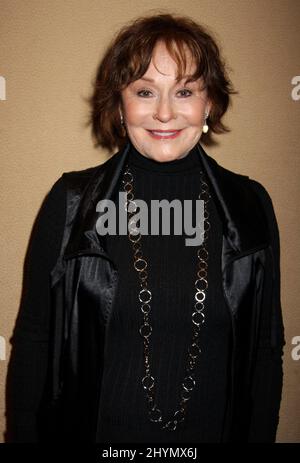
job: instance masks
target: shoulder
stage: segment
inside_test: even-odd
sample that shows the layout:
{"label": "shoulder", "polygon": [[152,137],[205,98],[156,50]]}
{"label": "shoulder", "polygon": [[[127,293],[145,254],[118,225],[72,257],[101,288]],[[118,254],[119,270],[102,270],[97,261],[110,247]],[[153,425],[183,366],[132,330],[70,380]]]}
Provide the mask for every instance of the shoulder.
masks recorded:
{"label": "shoulder", "polygon": [[211,166],[213,166],[215,172],[218,171],[218,179],[226,179],[227,184],[230,184],[234,186],[234,190],[238,193],[239,188],[245,192],[248,196],[251,195],[254,199],[254,201],[258,201],[268,214],[274,213],[274,209],[272,200],[270,195],[268,191],[263,184],[247,175],[243,174],[230,170],[226,168],[220,164],[214,159],[206,154],[210,161]]}
{"label": "shoulder", "polygon": [[251,201],[254,206],[255,204],[262,209],[265,216],[271,238],[271,240],[278,235],[278,226],[273,203],[271,196],[268,190],[261,182],[246,175],[239,174],[228,170],[223,168],[231,178],[235,180],[236,184],[240,186],[248,197],[251,195]]}
{"label": "shoulder", "polygon": [[273,249],[275,253],[279,255],[279,250],[280,246],[279,242],[280,240],[280,236],[278,224],[274,207],[273,202],[269,193],[265,187],[259,182],[250,178],[250,183],[251,187],[256,194],[264,210],[266,216]]}
{"label": "shoulder", "polygon": [[76,170],[64,172],[58,181],[59,182],[63,183],[66,189],[75,189],[79,192],[83,192],[86,186],[95,178],[99,178],[105,171],[109,167],[111,163],[115,162],[116,158],[121,154],[118,152],[114,154],[101,164],[81,170]]}
{"label": "shoulder", "polygon": [[274,207],[272,199],[268,191],[265,187],[264,185],[257,181],[249,178],[249,184],[252,190],[254,191],[263,207],[268,219],[270,226],[277,227],[277,221],[276,219]]}
{"label": "shoulder", "polygon": [[217,187],[216,188],[220,187],[224,190],[231,193],[233,200],[236,194],[242,195],[242,196],[246,195],[251,196],[253,192],[249,185],[250,180],[249,176],[230,170],[222,165],[218,162],[204,150],[200,144],[200,151],[202,151],[202,161],[204,164],[204,168],[207,170],[212,182],[217,184],[213,186]]}
{"label": "shoulder", "polygon": [[214,173],[214,178],[216,179],[216,183],[226,192],[228,201],[235,203],[238,197],[240,203],[244,203],[249,208],[249,214],[251,214],[251,210],[260,210],[263,221],[268,228],[271,241],[278,241],[278,227],[272,199],[267,189],[263,184],[247,175],[241,174],[228,169],[221,165],[214,159],[205,153],[211,169]]}
{"label": "shoulder", "polygon": [[37,217],[39,223],[44,222],[48,223],[50,219],[53,223],[58,221],[62,222],[66,215],[68,201],[74,197],[81,198],[85,189],[94,177],[98,177],[104,171],[111,161],[111,157],[103,163],[96,166],[87,168],[82,170],[76,170],[63,172],[61,176],[56,179],[48,191],[44,198]]}

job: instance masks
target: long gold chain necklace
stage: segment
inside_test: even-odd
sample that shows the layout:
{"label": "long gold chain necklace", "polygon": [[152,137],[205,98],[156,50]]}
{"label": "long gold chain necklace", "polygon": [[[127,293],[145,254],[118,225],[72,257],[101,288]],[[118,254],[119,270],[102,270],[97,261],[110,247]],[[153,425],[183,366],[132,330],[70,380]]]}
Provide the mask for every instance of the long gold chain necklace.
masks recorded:
{"label": "long gold chain necklace", "polygon": [[140,288],[138,296],[141,306],[140,308],[143,315],[143,322],[139,329],[139,331],[143,339],[143,347],[145,373],[142,379],[142,385],[145,392],[147,401],[149,418],[151,422],[157,422],[165,429],[173,431],[177,428],[178,423],[184,421],[186,413],[187,404],[191,397],[192,392],[195,387],[195,369],[198,357],[201,352],[200,345],[200,329],[205,320],[204,307],[204,303],[208,286],[207,272],[208,268],[208,254],[207,247],[208,231],[210,228],[208,208],[208,202],[210,197],[208,184],[204,180],[204,172],[200,171],[201,191],[198,198],[204,200],[204,215],[203,240],[200,246],[197,250],[197,277],[195,281],[195,302],[192,314],[192,323],[193,331],[191,344],[188,349],[187,364],[185,371],[185,376],[181,385],[179,406],[170,420],[164,421],[162,415],[161,411],[155,402],[155,380],[152,374],[149,360],[150,348],[149,338],[152,332],[152,328],[149,317],[151,309],[150,303],[152,298],[152,293],[148,286],[148,273],[147,271],[148,263],[143,255],[141,243],[141,235],[136,226],[136,220],[134,216],[136,211],[137,205],[134,200],[133,181],[133,175],[127,163],[123,176],[122,182],[126,195],[125,208],[129,216],[128,227],[128,238],[132,244],[133,254],[133,261],[134,268],[137,272],[140,284]]}

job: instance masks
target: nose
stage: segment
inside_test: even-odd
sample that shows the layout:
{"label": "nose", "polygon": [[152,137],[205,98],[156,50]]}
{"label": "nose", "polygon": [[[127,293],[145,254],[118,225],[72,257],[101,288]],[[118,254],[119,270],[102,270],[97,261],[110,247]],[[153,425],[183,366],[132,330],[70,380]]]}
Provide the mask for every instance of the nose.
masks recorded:
{"label": "nose", "polygon": [[177,117],[175,113],[175,110],[169,97],[167,96],[163,96],[161,97],[160,97],[157,103],[154,114],[153,113],[153,118],[161,121],[162,122],[167,122],[172,119]]}

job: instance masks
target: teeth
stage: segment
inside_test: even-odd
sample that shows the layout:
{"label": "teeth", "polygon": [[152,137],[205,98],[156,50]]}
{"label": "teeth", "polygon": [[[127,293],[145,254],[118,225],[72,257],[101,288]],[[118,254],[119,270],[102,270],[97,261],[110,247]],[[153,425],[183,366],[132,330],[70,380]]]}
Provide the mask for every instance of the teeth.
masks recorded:
{"label": "teeth", "polygon": [[174,134],[178,132],[177,131],[169,132],[158,132],[152,131],[153,134],[160,136],[169,136]]}

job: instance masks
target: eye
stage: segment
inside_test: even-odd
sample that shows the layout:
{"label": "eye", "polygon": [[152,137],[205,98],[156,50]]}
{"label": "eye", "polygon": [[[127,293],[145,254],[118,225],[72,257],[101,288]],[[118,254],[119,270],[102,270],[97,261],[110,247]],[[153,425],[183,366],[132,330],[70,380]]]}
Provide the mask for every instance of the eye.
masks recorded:
{"label": "eye", "polygon": [[150,96],[147,94],[152,93],[148,90],[141,90],[137,92],[137,95],[142,97],[146,97]]}
{"label": "eye", "polygon": [[192,91],[188,89],[183,89],[181,90],[177,93],[181,93],[183,97],[187,97],[191,95],[192,95]]}

